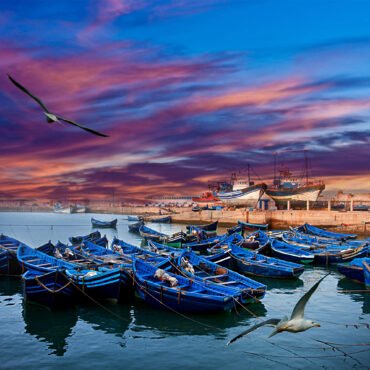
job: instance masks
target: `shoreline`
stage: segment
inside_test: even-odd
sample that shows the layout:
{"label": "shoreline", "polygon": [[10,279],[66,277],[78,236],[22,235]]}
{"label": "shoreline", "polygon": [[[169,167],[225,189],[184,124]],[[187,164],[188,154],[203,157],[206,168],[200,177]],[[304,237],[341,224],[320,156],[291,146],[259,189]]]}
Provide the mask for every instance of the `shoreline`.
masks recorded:
{"label": "shoreline", "polygon": [[[292,226],[297,226],[307,223],[328,229],[345,232],[355,232],[359,234],[370,234],[370,211],[353,211],[303,210],[249,210],[245,209],[209,211],[205,210],[198,212],[192,212],[191,208],[186,208],[172,207],[165,210],[158,207],[132,206],[134,207],[127,207],[91,208],[85,213],[128,215],[138,215],[143,216],[148,223],[151,219],[171,215],[173,223],[182,224],[204,224],[217,221],[221,227],[230,227],[236,225],[238,220],[258,224],[269,224],[270,229],[286,229]],[[47,212],[54,213],[52,209],[40,207],[24,207],[20,208],[12,208],[0,209],[0,212]]]}

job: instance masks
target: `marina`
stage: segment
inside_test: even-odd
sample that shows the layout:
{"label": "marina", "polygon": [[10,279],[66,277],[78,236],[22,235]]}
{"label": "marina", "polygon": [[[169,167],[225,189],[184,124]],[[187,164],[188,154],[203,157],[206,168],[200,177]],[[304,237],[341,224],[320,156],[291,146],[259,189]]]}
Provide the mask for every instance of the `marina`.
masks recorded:
{"label": "marina", "polygon": [[[130,368],[140,358],[141,366],[152,368],[150,357],[159,356],[157,367],[165,360],[165,367],[173,367],[186,350],[187,356],[182,367],[190,368],[195,360],[201,366],[226,365],[230,368],[241,368],[247,356],[253,359],[255,366],[269,366],[275,359],[283,367],[288,367],[292,356],[298,367],[311,368],[318,365],[342,367],[344,358],[335,352],[327,352],[330,346],[315,341],[318,339],[338,345],[341,350],[351,353],[351,362],[367,364],[368,351],[362,351],[367,348],[351,346],[367,342],[370,310],[369,294],[364,291],[364,285],[344,277],[332,267],[305,265],[304,272],[294,279],[273,279],[254,276],[255,280],[267,287],[265,297],[258,303],[251,303],[239,307],[237,311],[202,314],[183,313],[155,308],[136,298],[120,303],[111,303],[107,301],[78,303],[62,310],[51,310],[38,304],[27,302],[22,298],[20,278],[0,277],[0,304],[6,318],[3,327],[4,333],[11,331],[18,332],[12,345],[17,346],[23,359],[32,351],[32,361],[27,360],[28,367],[50,366],[57,368],[65,366],[65,360],[83,362],[95,357],[96,367],[119,366],[123,358]],[[117,215],[25,213],[0,213],[0,222],[4,234],[13,236],[28,243],[34,248],[42,244],[49,239],[67,241],[71,235],[87,235],[90,239],[99,240],[99,235],[93,234],[90,222],[91,216],[98,219],[113,219]],[[332,272],[323,282],[307,307],[310,316],[322,326],[300,334],[301,342],[297,344],[296,337],[289,333],[280,336],[279,340],[265,341],[266,329],[254,332],[252,338],[246,338],[228,348],[225,343],[247,326],[252,325],[269,316],[278,316],[289,309],[304,291],[328,271]],[[140,235],[128,231],[128,225],[133,222],[129,220],[119,219],[116,229],[102,229],[110,243],[116,236],[134,245],[141,245]],[[148,223],[148,225],[167,235],[186,230],[185,225],[173,224]],[[10,368],[20,361],[3,353],[5,368]],[[217,352],[211,359],[208,354],[207,349]],[[268,349],[274,355],[266,357],[262,354]],[[333,322],[333,315],[339,315],[339,319]],[[195,349],[200,346],[204,349],[201,353]],[[46,322],[53,330],[46,330]],[[327,357],[329,353],[336,355]]]}

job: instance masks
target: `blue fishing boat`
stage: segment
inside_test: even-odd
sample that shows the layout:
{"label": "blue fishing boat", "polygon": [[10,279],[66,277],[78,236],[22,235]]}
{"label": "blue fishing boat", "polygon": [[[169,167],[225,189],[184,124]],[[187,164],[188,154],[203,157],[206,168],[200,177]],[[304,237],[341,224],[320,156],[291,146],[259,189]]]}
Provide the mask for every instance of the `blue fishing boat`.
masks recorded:
{"label": "blue fishing boat", "polygon": [[343,240],[350,239],[354,239],[358,236],[356,234],[352,234],[338,233],[328,231],[311,225],[307,223],[297,228],[298,232],[302,232],[308,234],[315,235],[321,237],[332,239]]}
{"label": "blue fishing boat", "polygon": [[366,258],[356,258],[349,262],[345,263],[341,263],[337,265],[337,268],[338,272],[344,275],[348,278],[359,282],[364,283],[364,267],[363,262]]}
{"label": "blue fishing boat", "polygon": [[20,241],[2,234],[0,236],[0,275],[15,276],[21,275],[24,272],[17,258],[17,251],[20,244]]}
{"label": "blue fishing boat", "polygon": [[175,266],[172,270],[173,273],[179,273],[175,271],[178,271],[188,276],[211,286],[216,285],[226,286],[229,288],[233,288],[237,291],[239,291],[239,298],[242,303],[252,303],[257,302],[265,296],[266,286],[242,275],[208,260],[201,256],[197,255],[191,251],[183,251],[175,260]]}
{"label": "blue fishing boat", "polygon": [[143,221],[143,217],[141,216],[133,215],[129,215],[127,219],[129,220],[127,221],[135,221],[135,222],[139,221]]}
{"label": "blue fishing boat", "polygon": [[268,230],[269,224],[260,224],[245,222],[238,220],[238,225],[240,225],[243,229],[244,230]]}
{"label": "blue fishing boat", "polygon": [[167,235],[159,232],[148,227],[144,225],[142,225],[139,230],[140,236],[141,236],[145,239],[148,239],[157,241],[161,241],[166,239],[167,237]]}
{"label": "blue fishing boat", "polygon": [[102,221],[92,218],[91,219],[92,227],[95,228],[116,228],[117,226],[117,221],[119,220],[115,219],[110,221]]}
{"label": "blue fishing boat", "polygon": [[242,226],[238,225],[236,225],[232,227],[227,229],[227,234],[230,235],[237,233],[241,234],[243,230]]}
{"label": "blue fishing boat", "polygon": [[189,232],[192,228],[196,228],[201,229],[205,231],[212,232],[216,232],[217,230],[218,225],[218,221],[216,221],[211,223],[202,225],[187,225],[186,227]]}
{"label": "blue fishing boat", "polygon": [[305,250],[293,245],[280,241],[276,239],[271,239],[270,247],[274,256],[277,258],[302,264],[313,263],[315,258],[314,254],[310,251]]}
{"label": "blue fishing boat", "polygon": [[159,218],[154,218],[150,219],[150,222],[157,223],[171,223],[172,221],[172,217],[170,216],[167,216]]}
{"label": "blue fishing boat", "polygon": [[298,278],[303,273],[304,269],[303,265],[271,257],[268,257],[239,247],[229,242],[228,247],[224,246],[222,247],[232,258],[236,270],[244,274],[272,278],[282,278],[286,279],[293,278]]}
{"label": "blue fishing boat", "polygon": [[297,244],[309,249],[326,248],[337,248],[342,250],[348,248],[358,247],[364,245],[368,245],[370,241],[358,240],[345,240],[331,239],[319,237],[313,235],[301,233],[293,229],[293,232],[284,232],[281,236],[284,241],[288,243],[292,243]]}
{"label": "blue fishing boat", "polygon": [[367,246],[356,247],[358,248],[340,250],[327,248],[323,250],[318,249],[310,251],[315,255],[314,262],[317,264],[327,265],[340,263],[352,261],[353,259],[367,256],[369,250]]}
{"label": "blue fishing boat", "polygon": [[364,272],[364,278],[366,289],[370,289],[370,258],[367,258],[363,260]]}
{"label": "blue fishing boat", "polygon": [[80,244],[85,241],[89,241],[101,246],[106,247],[108,243],[107,237],[106,236],[102,237],[100,231],[96,231],[84,236],[72,236],[68,238],[70,242],[73,246]]}
{"label": "blue fishing boat", "polygon": [[71,280],[67,277],[63,271],[59,270],[43,273],[33,270],[27,270],[22,276],[23,293],[25,300],[39,303],[47,306],[51,308],[59,308],[70,304],[74,302],[75,294],[75,290]]}
{"label": "blue fishing boat", "polygon": [[139,234],[140,227],[144,225],[144,221],[142,220],[139,221],[128,225],[128,228],[130,232]]}
{"label": "blue fishing boat", "polygon": [[192,242],[187,243],[183,243],[182,248],[186,249],[188,248],[194,251],[196,251],[202,253],[206,253],[208,249],[218,244],[223,242],[228,236],[228,234],[224,234],[219,236],[213,237],[203,240]]}
{"label": "blue fishing boat", "polygon": [[[31,271],[33,275],[43,275],[51,272],[62,271],[73,284],[75,290],[81,298],[91,297],[94,299],[119,299],[120,275],[120,270],[116,268],[98,267],[93,270],[81,267],[74,263],[68,262],[48,255],[22,244],[18,247],[17,258],[23,267]],[[45,288],[45,293],[49,292]]]}
{"label": "blue fishing boat", "polygon": [[203,283],[178,275],[172,274],[138,259],[134,259],[133,266],[136,292],[139,297],[149,304],[160,308],[174,310],[177,312],[206,312],[230,310],[235,306],[237,298],[235,295],[235,290],[220,286],[212,286],[212,288]]}

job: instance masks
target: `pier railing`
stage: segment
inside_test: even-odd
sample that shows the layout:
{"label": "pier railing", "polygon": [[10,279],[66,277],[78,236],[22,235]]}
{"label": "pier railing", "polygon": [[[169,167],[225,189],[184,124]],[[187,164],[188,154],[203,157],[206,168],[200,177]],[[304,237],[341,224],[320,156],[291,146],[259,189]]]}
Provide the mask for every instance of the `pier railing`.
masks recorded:
{"label": "pier railing", "polygon": [[284,203],[280,203],[277,209],[282,210],[323,210],[344,212],[355,211],[359,211],[370,212],[370,201],[352,200],[347,201],[331,200],[319,200],[317,201],[287,201]]}

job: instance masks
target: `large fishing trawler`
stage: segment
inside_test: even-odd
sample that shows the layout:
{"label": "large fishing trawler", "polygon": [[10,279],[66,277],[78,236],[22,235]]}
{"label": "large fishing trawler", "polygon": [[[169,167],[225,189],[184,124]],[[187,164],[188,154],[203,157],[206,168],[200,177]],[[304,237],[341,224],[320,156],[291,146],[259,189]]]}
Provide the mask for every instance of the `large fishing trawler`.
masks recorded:
{"label": "large fishing trawler", "polygon": [[268,187],[266,190],[266,194],[274,200],[277,206],[285,205],[288,200],[292,202],[307,201],[316,201],[321,193],[325,188],[325,183],[321,180],[315,180],[309,177],[308,168],[308,161],[305,154],[305,170],[302,176],[294,176],[288,168],[284,168],[279,171],[279,176],[277,176],[276,165],[276,161],[275,159],[274,172],[274,178],[273,185]]}
{"label": "large fishing trawler", "polygon": [[227,205],[250,207],[256,207],[258,202],[261,198],[264,193],[267,186],[263,182],[255,184],[254,181],[251,181],[250,176],[249,165],[248,167],[248,175],[244,176],[240,173],[232,173],[230,182],[218,183],[218,187],[215,193],[215,195],[219,198],[221,202]]}

